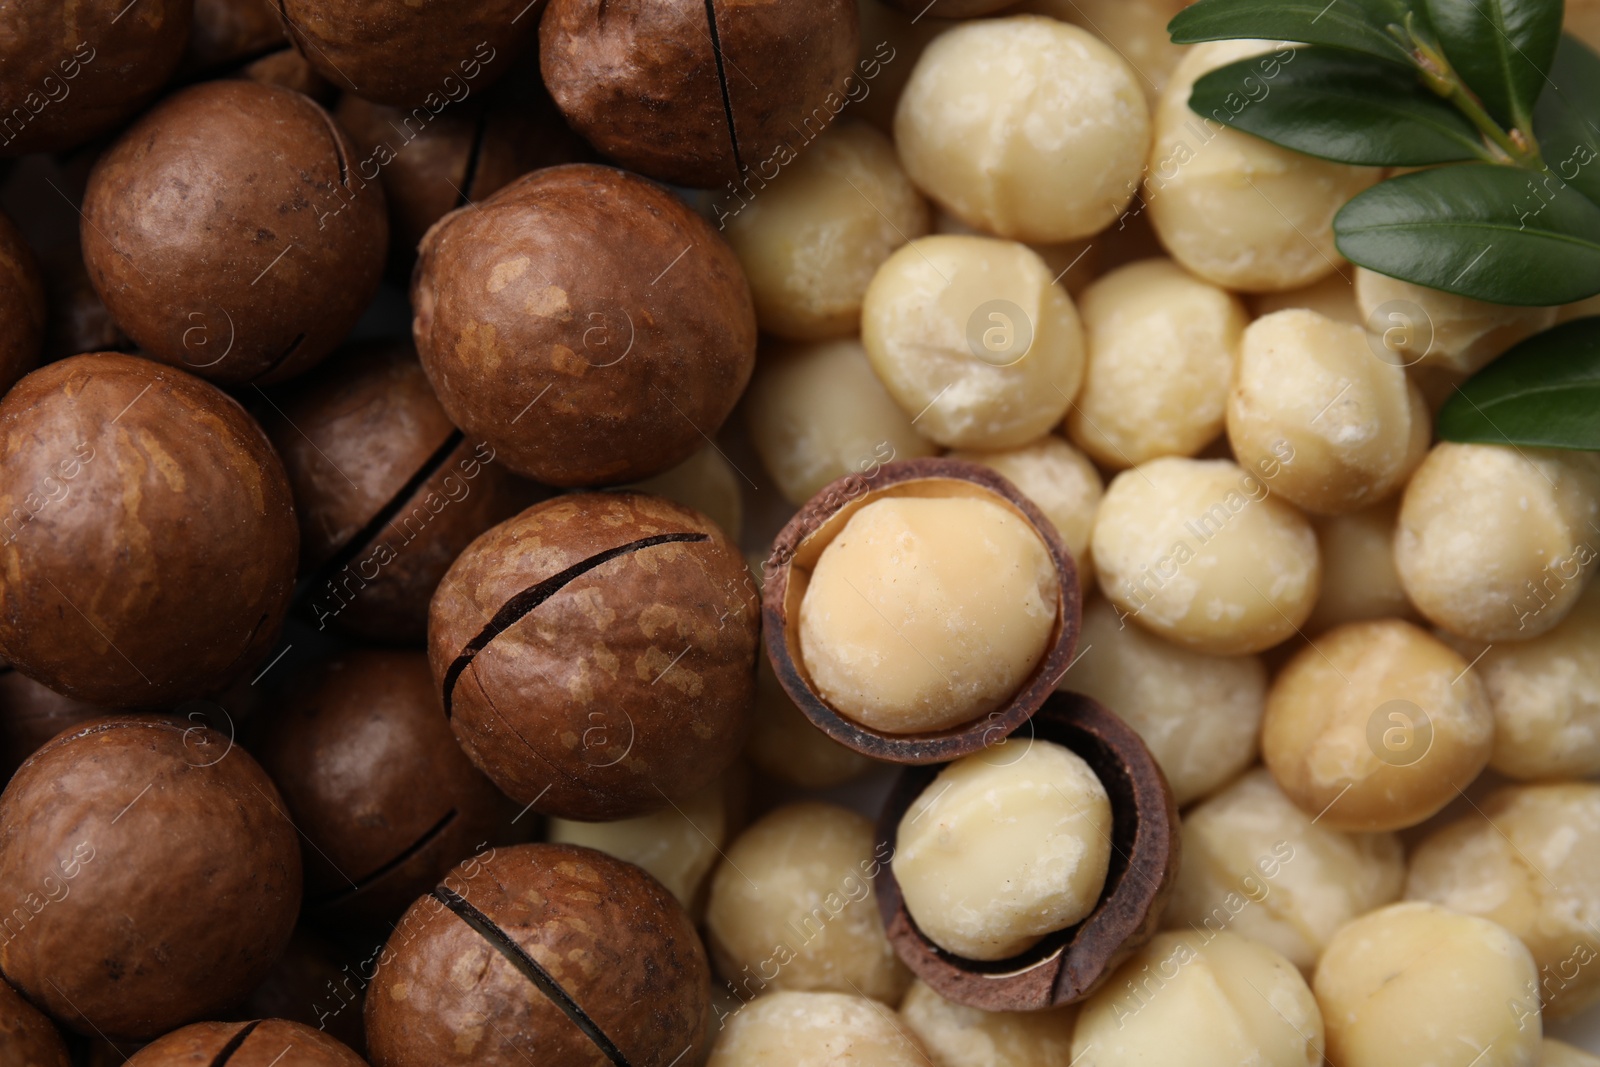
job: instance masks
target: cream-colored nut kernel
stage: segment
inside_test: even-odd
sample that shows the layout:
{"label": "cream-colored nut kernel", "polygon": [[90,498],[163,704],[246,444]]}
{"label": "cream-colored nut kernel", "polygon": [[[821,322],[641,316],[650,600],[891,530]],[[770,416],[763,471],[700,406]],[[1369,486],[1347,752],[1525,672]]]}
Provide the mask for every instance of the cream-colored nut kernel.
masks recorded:
{"label": "cream-colored nut kernel", "polygon": [[1483,678],[1495,719],[1495,739],[1489,767],[1508,777],[1525,780],[1589,777],[1600,773],[1600,583],[1591,583],[1566,617],[1554,629],[1528,641],[1496,642],[1485,649],[1476,643],[1464,643],[1463,656],[1478,657],[1474,669]]}
{"label": "cream-colored nut kernel", "polygon": [[586,846],[633,863],[658,879],[686,908],[694,907],[702,884],[718,858],[718,851],[726,842],[729,823],[724,783],[719,781],[689,797],[680,799],[663,811],[613,822],[579,822],[550,818],[547,838],[553,842]]}
{"label": "cream-colored nut kernel", "polygon": [[1512,1006],[1526,998],[1536,972],[1530,955],[1515,937],[1492,922],[1425,903],[1399,903],[1377,910],[1349,923],[1337,933],[1317,966],[1313,986],[1326,1028],[1328,1059],[1338,1067],[1455,1067],[1530,1067],[1538,1062],[1542,1028],[1536,1002],[1530,1015],[1520,1017]]}
{"label": "cream-colored nut kernel", "polygon": [[1228,386],[1248,319],[1243,304],[1227,291],[1196,278],[1168,259],[1154,259],[1120,267],[1087,287],[1079,303],[1088,348],[1083,387],[1065,422],[1072,440],[1102,466],[1120,470],[1165,455],[1193,455],[1222,433]]}
{"label": "cream-colored nut kernel", "polygon": [[799,506],[838,477],[870,470],[888,461],[935,455],[940,450],[934,443],[922,437],[873,372],[859,341],[846,340],[806,345],[777,343],[764,345],[746,401],[747,429],[763,464],[786,499]]}
{"label": "cream-colored nut kernel", "polygon": [[1202,75],[1238,60],[1257,56],[1253,85],[1241,85],[1239,96],[1258,95],[1293,60],[1289,46],[1247,40],[1204,43],[1190,48],[1169,81],[1154,112],[1154,143],[1144,184],[1144,196],[1153,224],[1168,252],[1192,273],[1230,289],[1260,292],[1301,288],[1333,272],[1339,259],[1332,232],[1332,219],[1345,202],[1380,179],[1382,170],[1331,163],[1282,148],[1193,113],[1187,104],[1194,84]]}
{"label": "cream-colored nut kernel", "polygon": [[796,340],[818,340],[853,336],[858,332],[862,299],[876,269],[896,248],[929,232],[929,207],[901,169],[893,147],[884,135],[860,122],[844,122],[832,127],[769,184],[720,214],[729,240],[749,280],[761,329],[770,334]]}
{"label": "cream-colored nut kernel", "polygon": [[1389,361],[1400,366],[1438,367],[1460,374],[1470,374],[1482,368],[1516,343],[1555,324],[1559,310],[1554,307],[1515,307],[1491,304],[1421,286],[1356,267],[1354,284],[1358,309],[1368,329],[1382,338],[1380,347],[1389,349]]}
{"label": "cream-colored nut kernel", "polygon": [[933,1067],[1070,1067],[1072,1030],[1077,1014],[1076,1005],[1031,1012],[995,1012],[974,1008],[948,1001],[919,979],[914,981],[899,1009],[906,1027],[924,1046]]}
{"label": "cream-colored nut kernel", "polygon": [[1263,759],[1281,788],[1302,809],[1330,829],[1367,832],[1403,829],[1424,821],[1456,797],[1486,765],[1492,743],[1493,720],[1482,684],[1463,657],[1419,628],[1397,619],[1348,624],[1318,638],[1283,667],[1269,691],[1262,734]]}
{"label": "cream-colored nut kernel", "polygon": [[[1098,272],[1102,249],[1105,243],[1097,234],[1094,238],[1073,240],[1046,244],[1032,243],[1026,245],[1043,259],[1056,281],[1062,285],[1075,300]],[[934,215],[933,233],[975,236],[989,236],[987,232],[974,227],[943,210],[937,210]]]}
{"label": "cream-colored nut kernel", "polygon": [[1430,621],[1458,635],[1482,641],[1525,640],[1551,630],[1566,616],[1596,571],[1600,553],[1600,457],[1591,454],[1445,442],[1435,446],[1414,475],[1402,498],[1396,547],[1396,567],[1409,598]]}
{"label": "cream-colored nut kernel", "polygon": [[1399,898],[1405,878],[1405,858],[1399,838],[1390,833],[1348,834],[1329,829],[1291,803],[1265,769],[1257,768],[1188,812],[1183,821],[1183,860],[1173,898],[1162,921],[1168,928],[1226,929],[1272,947],[1308,974],[1333,936],[1348,921]]}
{"label": "cream-colored nut kernel", "polygon": [[1254,294],[1248,303],[1254,316],[1259,318],[1282,310],[1297,309],[1312,310],[1334,321],[1364,327],[1365,322],[1356,305],[1353,284],[1346,268],[1309,285],[1286,291]]}
{"label": "cream-colored nut kernel", "polygon": [[679,465],[631,487],[638,491],[658,495],[698,511],[712,520],[735,542],[739,540],[742,529],[742,503],[738,475],[729,462],[714,446],[708,444]]}
{"label": "cream-colored nut kernel", "polygon": [[1076,565],[1080,587],[1086,590],[1093,585],[1093,568],[1089,545],[1095,517],[1104,489],[1100,475],[1089,459],[1058,436],[1048,435],[1027,445],[1000,451],[954,451],[947,458],[969,461],[988,467],[1009,480],[1042,511],[1056,529]]}
{"label": "cream-colored nut kernel", "polygon": [[1298,510],[1267,492],[1274,468],[1270,465],[1258,476],[1227,460],[1158,459],[1116,476],[1102,501],[1091,542],[1099,583],[1109,600],[1151,632],[1194,649],[1224,656],[1264,650],[1290,637],[1310,613],[1318,592],[1320,565],[1314,529]]}
{"label": "cream-colored nut kernel", "polygon": [[713,875],[706,917],[709,949],[719,974],[742,1001],[775,990],[850,991],[895,1004],[910,983],[910,974],[894,953],[884,933],[872,885],[888,854],[876,855],[873,827],[865,817],[836,805],[808,802],[787,805],[767,814],[737,837]]}
{"label": "cream-colored nut kernel", "polygon": [[1078,657],[1058,687],[1090,696],[1114,712],[1140,735],[1165,775],[1180,807],[1212,792],[1254,762],[1267,685],[1266,669],[1256,656],[1213,656],[1170,643],[1119,617],[1119,611],[1099,597],[1084,609]]}
{"label": "cream-colored nut kernel", "polygon": [[1310,988],[1294,965],[1269,947],[1228,932],[1160,933],[1127,962],[1083,1006],[1073,1040],[1075,1067],[1141,1067],[1180,1064],[1184,1067],[1319,1067],[1323,1062],[1323,1023]]}
{"label": "cream-colored nut kernel", "polygon": [[1600,1058],[1585,1052],[1573,1046],[1551,1038],[1545,1038],[1542,1045],[1542,1058],[1537,1061],[1540,1067],[1600,1067]]}
{"label": "cream-colored nut kernel", "polygon": [[971,721],[1006,704],[1044,658],[1058,614],[1058,574],[1043,542],[1027,523],[1005,507],[986,499],[966,498],[885,498],[862,505],[821,553],[801,600],[799,643],[802,665],[820,696],[836,711],[877,730],[898,734],[938,731]]}
{"label": "cream-colored nut kernel", "polygon": [[777,679],[769,659],[764,652],[758,658],[756,701],[752,716],[751,734],[746,749],[747,756],[758,769],[782,781],[812,789],[826,789],[858,777],[873,766],[873,759],[835,741],[812,724],[788,696]]}
{"label": "cream-colored nut kernel", "polygon": [[1418,616],[1399,580],[1394,551],[1398,525],[1399,499],[1395,498],[1363,510],[1314,519],[1323,567],[1322,587],[1314,609],[1304,629],[1307,634],[1314,635],[1346,623],[1382,618],[1412,618]]}
{"label": "cream-colored nut kernel", "polygon": [[827,992],[789,992],[762,997],[723,1020],[706,1067],[836,1067],[843,1064],[877,1067],[928,1067],[926,1056],[889,1008],[865,997]]}
{"label": "cream-colored nut kernel", "polygon": [[1012,10],[1046,15],[1086,28],[1107,42],[1136,72],[1138,84],[1151,108],[1155,106],[1161,92],[1184,53],[1184,47],[1172,44],[1166,25],[1187,5],[1188,0],[1028,0]]}
{"label": "cream-colored nut kernel", "polygon": [[1543,1005],[1544,1018],[1562,1018],[1600,1000],[1600,819],[1600,786],[1591,782],[1506,787],[1493,793],[1479,808],[1428,837],[1413,851],[1405,895],[1494,921],[1522,940],[1539,969],[1538,990],[1522,990],[1520,999]]}
{"label": "cream-colored nut kernel", "polygon": [[931,941],[955,955],[977,960],[1007,959],[1031,947],[1047,934],[1074,925],[1093,911],[1103,891],[1110,859],[1112,815],[1109,797],[1099,778],[1081,756],[1053,743],[1036,739],[1018,746],[963,757],[946,767],[912,803],[899,823],[892,867],[911,918]]}
{"label": "cream-colored nut kernel", "polygon": [[874,371],[920,432],[947,447],[998,449],[1029,443],[1058,424],[1082,383],[1084,338],[1074,303],[1037,254],[1016,242],[970,236],[940,235],[915,240],[892,255],[877,272],[867,292],[862,314],[862,339]]}
{"label": "cream-colored nut kernel", "polygon": [[1150,114],[1134,73],[1110,46],[1087,31],[1043,16],[1023,15],[962,23],[933,41],[919,59],[896,110],[894,138],[907,172],[916,184],[951,212],[980,229],[1019,240],[1046,243],[1090,236],[1114,222],[1133,197],[1150,144]]}
{"label": "cream-colored nut kernel", "polygon": [[1431,439],[1431,417],[1421,393],[1401,368],[1374,356],[1364,330],[1303,309],[1290,309],[1256,320],[1245,331],[1227,407],[1227,433],[1236,458],[1246,467],[1281,458],[1281,470],[1271,483],[1272,491],[1314,514],[1339,514],[1377,503],[1397,491],[1424,457]]}

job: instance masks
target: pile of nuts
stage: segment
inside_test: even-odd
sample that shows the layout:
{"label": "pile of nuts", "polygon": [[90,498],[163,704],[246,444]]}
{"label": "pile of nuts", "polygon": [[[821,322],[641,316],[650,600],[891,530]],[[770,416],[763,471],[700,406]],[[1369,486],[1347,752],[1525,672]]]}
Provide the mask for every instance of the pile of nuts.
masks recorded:
{"label": "pile of nuts", "polygon": [[[1352,267],[1333,248],[1332,215],[1381,173],[1298,156],[1190,112],[1195,79],[1246,57],[1271,81],[1288,44],[1170,45],[1164,27],[1185,0],[477,0],[455,5],[329,0],[0,0],[0,1009],[0,1067],[515,1067],[1135,1067],[1597,1067],[1600,1028],[1600,456],[1434,441],[1433,413],[1458,383],[1531,333],[1594,308],[1498,308]],[[1571,29],[1600,39],[1600,18],[1571,2]],[[1397,305],[1426,330],[1384,333]]]}

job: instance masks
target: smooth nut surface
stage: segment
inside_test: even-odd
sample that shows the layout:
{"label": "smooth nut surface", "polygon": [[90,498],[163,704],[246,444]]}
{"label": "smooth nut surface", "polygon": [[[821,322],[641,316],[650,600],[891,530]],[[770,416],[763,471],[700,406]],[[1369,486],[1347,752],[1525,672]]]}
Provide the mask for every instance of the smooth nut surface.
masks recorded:
{"label": "smooth nut surface", "polygon": [[889,1008],[861,995],[827,992],[780,991],[764,997],[727,1018],[711,1054],[707,1067],[742,1067],[757,1063],[771,1067],[820,1067],[854,1059],[880,1067],[927,1067],[926,1053],[897,1021]]}
{"label": "smooth nut surface", "polygon": [[934,1067],[1069,1067],[1071,1056],[1071,1037],[1078,1010],[1072,1006],[1029,1012],[991,1012],[946,1000],[920,979],[915,980],[900,1004],[899,1013],[904,1025],[921,1043]]}
{"label": "smooth nut surface", "polygon": [[1321,587],[1314,610],[1303,629],[1312,636],[1342,624],[1388,617],[1414,621],[1419,617],[1400,580],[1395,557],[1400,499],[1393,498],[1381,504],[1348,513],[1314,518],[1323,571]]}
{"label": "smooth nut surface", "polygon": [[1398,366],[1435,368],[1456,375],[1467,375],[1477,371],[1517,343],[1556,324],[1558,308],[1499,306],[1430,289],[1357,266],[1354,270],[1354,294],[1361,319],[1373,333],[1381,333],[1388,360]]}

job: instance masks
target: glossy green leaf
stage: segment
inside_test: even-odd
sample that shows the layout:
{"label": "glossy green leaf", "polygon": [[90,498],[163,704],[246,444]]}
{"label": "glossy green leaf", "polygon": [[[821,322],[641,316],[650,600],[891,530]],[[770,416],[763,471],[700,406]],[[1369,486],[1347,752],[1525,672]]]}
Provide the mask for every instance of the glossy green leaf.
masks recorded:
{"label": "glossy green leaf", "polygon": [[1505,166],[1470,163],[1414,173],[1381,183],[1354,198],[1336,215],[1334,227],[1339,249],[1352,262],[1413,283],[1495,303],[1540,306],[1572,302],[1600,292],[1600,207],[1551,175]]}
{"label": "glossy green leaf", "polygon": [[1441,438],[1452,441],[1600,451],[1600,316],[1567,323],[1522,342],[1461,386],[1440,411],[1436,425]]}
{"label": "glossy green leaf", "polygon": [[1388,26],[1403,26],[1408,13],[1422,18],[1421,0],[1226,0],[1199,0],[1178,14],[1167,26],[1174,43],[1184,44],[1231,39],[1261,39],[1291,41],[1346,49],[1409,65],[1411,61],[1409,48],[1389,32]]}
{"label": "glossy green leaf", "polygon": [[1434,31],[1447,58],[1466,84],[1480,97],[1490,114],[1507,126],[1531,127],[1533,107],[1544,87],[1561,34],[1563,4],[1557,0],[1425,0]]}
{"label": "glossy green leaf", "polygon": [[1600,57],[1570,34],[1563,37],[1550,73],[1551,84],[1546,86],[1535,108],[1534,128],[1547,166],[1565,181],[1578,189],[1592,200],[1600,203]]}
{"label": "glossy green leaf", "polygon": [[1258,59],[1249,59],[1220,68],[1197,80],[1189,104],[1197,113],[1301,153],[1349,164],[1410,166],[1489,158],[1475,129],[1454,107],[1423,87],[1417,75],[1391,63],[1337,49],[1316,46],[1293,50],[1292,59],[1278,65],[1276,78],[1267,79],[1258,69]]}

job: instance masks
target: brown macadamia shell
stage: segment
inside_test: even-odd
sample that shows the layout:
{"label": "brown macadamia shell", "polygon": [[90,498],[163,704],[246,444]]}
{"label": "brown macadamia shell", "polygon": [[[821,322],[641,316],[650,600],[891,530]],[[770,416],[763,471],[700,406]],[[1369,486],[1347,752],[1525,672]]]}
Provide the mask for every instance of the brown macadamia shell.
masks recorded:
{"label": "brown macadamia shell", "polygon": [[146,1046],[127,1060],[126,1067],[198,1067],[203,1064],[231,1067],[367,1067],[364,1060],[342,1043],[312,1027],[278,1018],[243,1022],[202,1022],[183,1027]]}
{"label": "brown macadamia shell", "polygon": [[0,322],[5,324],[0,333],[0,395],[39,362],[46,324],[46,307],[44,286],[37,261],[20,233],[10,219],[0,212]]}
{"label": "brown macadamia shell", "polygon": [[68,1051],[60,1035],[48,1018],[28,1003],[8,984],[0,981],[0,1063],[22,1067],[70,1067]]}

